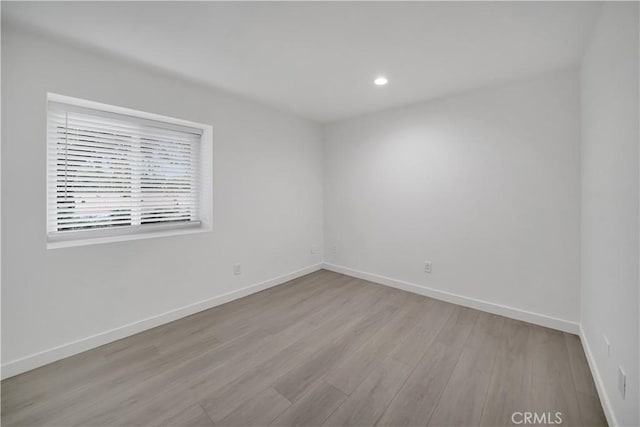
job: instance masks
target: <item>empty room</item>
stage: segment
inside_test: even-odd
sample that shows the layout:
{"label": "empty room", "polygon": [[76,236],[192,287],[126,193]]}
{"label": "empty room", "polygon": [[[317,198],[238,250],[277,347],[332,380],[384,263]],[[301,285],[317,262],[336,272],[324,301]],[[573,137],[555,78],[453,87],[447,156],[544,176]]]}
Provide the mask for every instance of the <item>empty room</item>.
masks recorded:
{"label": "empty room", "polygon": [[640,426],[640,3],[632,1],[412,2],[1,1],[1,17],[1,350],[1,422],[4,426]]}

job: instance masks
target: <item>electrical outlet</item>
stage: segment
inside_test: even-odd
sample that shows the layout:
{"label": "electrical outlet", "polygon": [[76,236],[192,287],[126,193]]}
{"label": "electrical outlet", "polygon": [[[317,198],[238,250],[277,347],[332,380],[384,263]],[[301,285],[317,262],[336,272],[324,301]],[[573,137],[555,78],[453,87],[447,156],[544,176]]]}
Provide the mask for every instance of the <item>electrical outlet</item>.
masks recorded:
{"label": "electrical outlet", "polygon": [[425,261],[424,265],[424,269],[425,273],[431,273],[432,271],[432,265],[431,261]]}
{"label": "electrical outlet", "polygon": [[602,336],[604,337],[605,347],[605,349],[608,359],[611,355],[611,346],[609,341],[607,337],[606,336]]}
{"label": "electrical outlet", "polygon": [[332,245],[331,248],[331,252],[332,254],[336,254],[337,252],[337,245]]}
{"label": "electrical outlet", "polygon": [[625,399],[626,389],[626,374],[623,370],[621,366],[619,366],[618,369],[618,387],[622,397],[622,399]]}
{"label": "electrical outlet", "polygon": [[234,274],[236,275],[240,275],[241,273],[241,264],[235,264],[234,267]]}
{"label": "electrical outlet", "polygon": [[312,245],[311,248],[311,252],[312,254],[316,254],[319,253],[319,249],[318,245]]}

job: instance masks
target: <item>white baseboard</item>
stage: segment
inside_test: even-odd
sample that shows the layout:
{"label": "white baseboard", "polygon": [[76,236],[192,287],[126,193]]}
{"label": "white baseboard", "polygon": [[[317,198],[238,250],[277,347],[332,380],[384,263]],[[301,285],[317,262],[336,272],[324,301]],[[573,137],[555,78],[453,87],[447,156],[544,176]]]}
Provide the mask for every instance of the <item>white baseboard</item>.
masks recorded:
{"label": "white baseboard", "polygon": [[3,364],[1,368],[1,378],[5,379],[21,373],[100,346],[193,314],[240,298],[283,283],[319,270],[323,268],[323,264],[319,263],[250,286],[201,301],[132,323],[65,344]]}
{"label": "white baseboard", "polygon": [[598,369],[590,346],[582,325],[580,325],[579,335],[586,357],[590,370],[592,374],[601,403],[609,426],[617,426],[619,425],[616,418],[602,378]]}
{"label": "white baseboard", "polygon": [[324,263],[323,268],[328,270],[362,279],[414,293],[455,304],[515,319],[550,328],[574,334],[579,334],[579,324],[574,322],[528,311],[498,304],[463,296],[418,285],[391,278],[364,272],[341,266],[328,263]]}

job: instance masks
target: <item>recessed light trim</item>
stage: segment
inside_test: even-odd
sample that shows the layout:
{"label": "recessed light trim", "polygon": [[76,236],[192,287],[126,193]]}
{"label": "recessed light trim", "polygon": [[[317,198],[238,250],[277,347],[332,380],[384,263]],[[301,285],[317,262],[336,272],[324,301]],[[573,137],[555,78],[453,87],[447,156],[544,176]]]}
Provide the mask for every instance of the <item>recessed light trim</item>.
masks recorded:
{"label": "recessed light trim", "polygon": [[388,83],[388,79],[386,77],[382,76],[378,76],[374,81],[374,84],[378,86],[383,86],[387,84]]}

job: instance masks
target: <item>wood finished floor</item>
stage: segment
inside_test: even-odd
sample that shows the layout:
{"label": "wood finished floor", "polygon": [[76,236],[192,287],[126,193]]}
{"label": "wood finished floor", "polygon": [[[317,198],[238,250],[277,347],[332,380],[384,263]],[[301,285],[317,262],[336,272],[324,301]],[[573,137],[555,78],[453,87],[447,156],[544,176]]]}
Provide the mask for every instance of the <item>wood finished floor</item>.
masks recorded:
{"label": "wood finished floor", "polygon": [[563,425],[607,425],[580,342],[576,336],[458,306],[323,270],[293,281],[2,381],[2,425],[127,426],[151,425],[194,426],[296,425],[487,426],[510,425],[513,411],[562,412]]}

